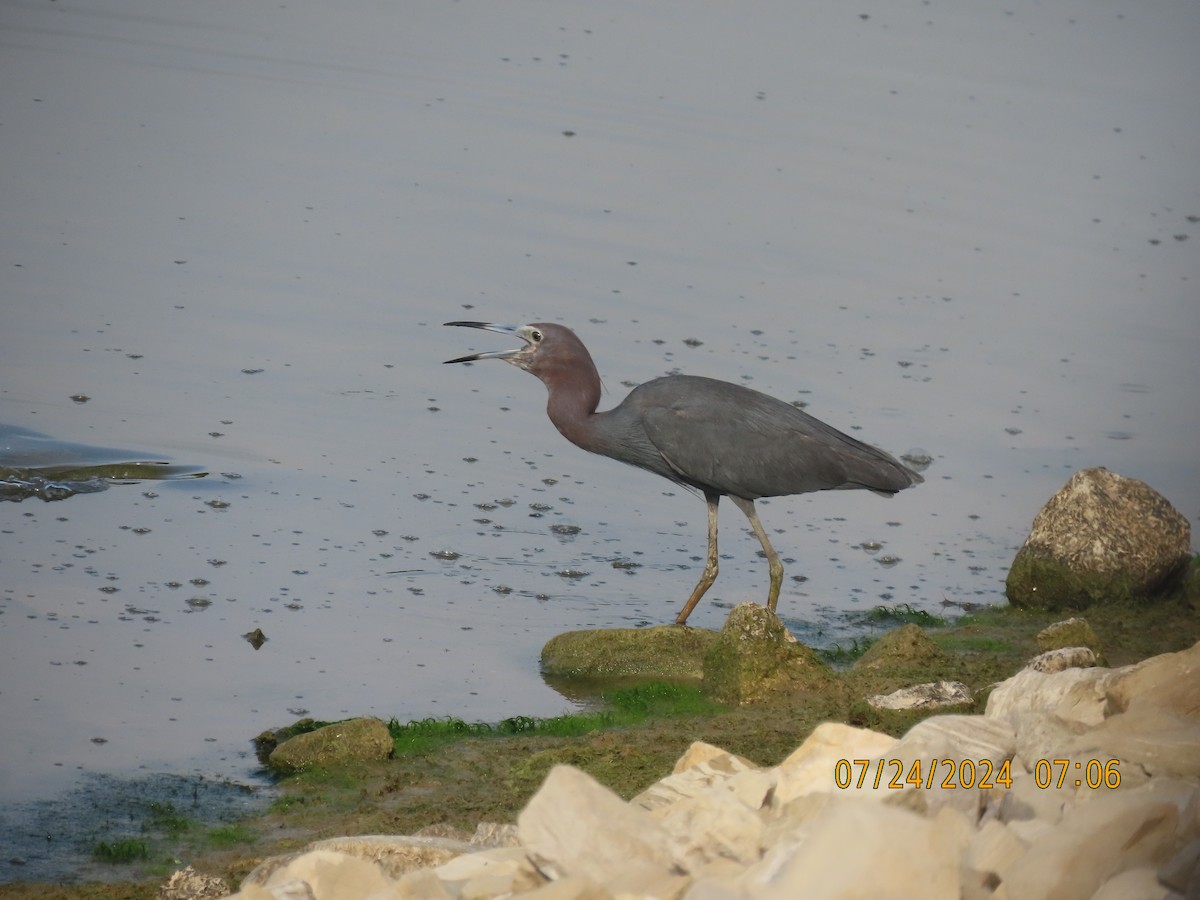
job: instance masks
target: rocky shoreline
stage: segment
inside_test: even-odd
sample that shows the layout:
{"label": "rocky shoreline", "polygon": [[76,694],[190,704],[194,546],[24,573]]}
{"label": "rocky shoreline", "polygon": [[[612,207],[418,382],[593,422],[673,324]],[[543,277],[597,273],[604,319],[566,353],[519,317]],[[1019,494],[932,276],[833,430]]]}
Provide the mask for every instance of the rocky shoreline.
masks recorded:
{"label": "rocky shoreline", "polygon": [[[248,825],[259,837],[240,851],[185,853],[197,865],[176,871],[165,885],[0,886],[0,897],[226,897],[238,883],[240,898],[575,898],[658,897],[697,900],[806,896],[1200,898],[1200,558],[1190,557],[1188,524],[1148,487],[1100,469],[1078,472],[1039,515],[1009,589],[1013,604],[931,632],[911,624],[887,633],[847,670],[834,670],[793,640],[773,613],[749,603],[734,609],[721,632],[649,628],[559,635],[543,652],[543,669],[568,678],[666,658],[723,705],[717,712],[570,737],[476,738],[396,759],[385,723],[368,717],[297,735],[298,728],[259,735],[259,750],[285,778],[281,804]],[[1142,582],[1165,588],[1154,599],[1132,594],[1121,561],[1134,565]],[[1056,611],[1084,608],[1088,620]]]}
{"label": "rocky shoreline", "polygon": [[302,852],[265,861],[246,877],[236,897],[246,900],[294,898],[578,898],[653,897],[707,900],[809,897],[1185,898],[1200,892],[1200,649],[1200,645],[1116,669],[1059,665],[1091,656],[1051,651],[993,689],[983,715],[939,715],[924,719],[899,738],[839,723],[825,723],[777,766],[765,768],[701,741],[694,744],[666,777],[627,802],[576,767],[555,766],[512,826],[481,824],[475,837],[374,836],[323,841]]}

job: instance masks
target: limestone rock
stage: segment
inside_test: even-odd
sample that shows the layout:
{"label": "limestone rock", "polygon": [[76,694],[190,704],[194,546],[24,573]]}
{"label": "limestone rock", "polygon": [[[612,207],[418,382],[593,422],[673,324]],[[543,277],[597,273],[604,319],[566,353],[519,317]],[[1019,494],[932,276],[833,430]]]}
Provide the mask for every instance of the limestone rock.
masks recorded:
{"label": "limestone rock", "polygon": [[872,759],[885,757],[897,743],[897,739],[882,733],[838,723],[823,723],[817,727],[801,746],[775,768],[777,783],[772,803],[777,807],[785,806],[797,798],[814,793],[827,793],[839,790],[835,781],[835,768],[839,760]]}
{"label": "limestone rock", "polygon": [[887,695],[874,695],[867,698],[867,702],[872,708],[896,710],[929,709],[968,704],[973,702],[972,692],[966,685],[956,681],[939,681],[902,688]]}
{"label": "limestone rock", "polygon": [[964,876],[969,872],[973,877],[974,886],[980,888],[999,880],[999,872],[1013,867],[1027,853],[1028,845],[1015,836],[1013,832],[998,820],[992,819],[985,823],[973,836],[962,857]]}
{"label": "limestone rock", "polygon": [[271,752],[268,762],[271,768],[284,773],[299,772],[314,766],[329,766],[355,761],[375,761],[389,759],[393,752],[393,743],[385,723],[374,717],[363,717],[329,725],[311,732],[298,735],[280,744]]}
{"label": "limestone rock", "polygon": [[[788,844],[774,847],[763,861],[748,869],[739,884],[757,900],[821,900],[825,898],[918,897],[930,900],[956,900],[960,895],[959,853],[963,840],[960,822],[939,821],[860,798],[834,795]],[[850,859],[861,860],[861,864],[849,864]]]}
{"label": "limestone rock", "polygon": [[754,768],[754,764],[742,757],[729,753],[721,748],[702,741],[696,741],[691,744],[686,752],[676,762],[673,768],[673,774],[677,774],[695,766],[716,761],[714,765],[725,770],[730,774],[743,769]]}
{"label": "limestone rock", "polygon": [[1134,897],[1140,900],[1177,900],[1177,895],[1160,882],[1156,870],[1152,867],[1142,867],[1124,871],[1106,881],[1098,891],[1092,895],[1091,900],[1129,900]]}
{"label": "limestone rock", "polygon": [[[759,767],[737,755],[697,742],[676,764],[675,771],[633,798],[630,804],[645,810],[653,810],[668,806],[681,800],[699,795],[718,784],[724,783],[740,772],[757,772]],[[716,754],[700,754],[699,748],[717,750]],[[686,759],[689,763],[681,768]]]}
{"label": "limestone rock", "polygon": [[1187,650],[1155,657],[1117,671],[1108,690],[1109,703],[1115,711],[1126,711],[1138,706],[1155,706],[1187,719],[1200,722],[1200,642]]}
{"label": "limestone rock", "polygon": [[1067,810],[1059,824],[1044,835],[1020,860],[1001,868],[1000,875],[1010,897],[1037,900],[1053,898],[1057,900],[1089,900],[1107,879],[1124,871],[1144,866],[1158,866],[1172,859],[1196,830],[1197,787],[1169,781],[1130,790],[1097,792],[1086,802]]}
{"label": "limestone rock", "polygon": [[885,633],[852,666],[853,670],[872,669],[908,669],[926,666],[944,659],[943,651],[916,625],[911,623]]}
{"label": "limestone rock", "polygon": [[504,896],[535,889],[546,883],[546,879],[537,871],[529,860],[527,852],[521,847],[497,848],[459,856],[437,867],[434,871],[440,881],[456,896],[481,897]]}
{"label": "limestone rock", "polygon": [[1051,713],[1040,710],[1031,710],[1016,719],[1016,730],[1015,761],[1020,763],[1029,772],[1038,760],[1048,760],[1065,757],[1068,748],[1074,747],[1080,734],[1086,732],[1087,727],[1077,722],[1066,721]]}
{"label": "limestone rock", "polygon": [[272,874],[261,888],[271,896],[304,897],[306,885],[308,895],[318,900],[367,897],[388,887],[389,882],[378,865],[345,853],[326,849],[305,853]]}
{"label": "limestone rock", "polygon": [[[920,762],[918,771],[924,780],[920,788],[905,782],[898,791],[889,785],[878,792],[883,801],[927,813],[948,805],[969,816],[973,822],[993,789],[1003,763],[1011,759],[1015,751],[1016,739],[1014,729],[1005,721],[970,715],[940,715],[917,722],[887,753],[886,781],[895,773],[890,761],[895,760],[901,764],[905,776],[914,771],[914,763]],[[935,774],[929,781],[929,771]]]}
{"label": "limestone rock", "polygon": [[1111,670],[1094,668],[1088,669],[1071,668],[1049,675],[1026,668],[994,688],[988,698],[985,715],[990,718],[1007,718],[1012,720],[1030,711],[1050,712],[1065,720],[1088,725],[1098,725],[1105,717],[1108,703],[1107,684],[1114,677]]}
{"label": "limestone rock", "polygon": [[[1190,839],[1172,859],[1160,866],[1157,873],[1162,884],[1181,894],[1191,889],[1194,896],[1200,889],[1200,835]],[[1192,900],[1192,895],[1187,899]]]}
{"label": "limestone rock", "polygon": [[607,679],[626,677],[698,679],[702,677],[704,655],[716,639],[716,633],[709,630],[677,627],[673,625],[636,629],[604,629],[573,631],[557,635],[545,644],[541,653],[541,667],[544,675],[553,678]]}
{"label": "limestone rock", "polygon": [[394,878],[406,872],[426,867],[440,865],[460,855],[480,849],[468,843],[451,838],[414,836],[372,835],[360,835],[325,839],[310,843],[301,851],[269,858],[263,861],[242,880],[242,887],[266,884],[273,874],[308,853],[327,851],[340,853],[377,864],[385,874]]}
{"label": "limestone rock", "polygon": [[803,689],[806,685],[825,684],[831,676],[827,666],[808,648],[793,641],[778,617],[766,607],[745,602],[731,611],[717,639],[705,656],[703,686],[706,693],[720,702],[731,703],[751,702],[778,691]]}
{"label": "limestone rock", "polygon": [[1048,650],[1031,659],[1027,666],[1030,670],[1046,674],[1062,671],[1069,668],[1086,668],[1095,666],[1097,662],[1095,654],[1088,646],[1076,646]]}
{"label": "limestone rock", "polygon": [[1167,500],[1143,482],[1099,468],[1079,470],[1036,516],[1030,533],[1014,559],[1007,580],[1007,595],[1013,606],[1049,609],[1081,609],[1099,602],[1150,597],[1182,571],[1190,559],[1190,523]]}
{"label": "limestone rock", "polygon": [[469,844],[474,847],[485,848],[514,847],[519,846],[519,838],[516,825],[508,823],[481,822],[477,824],[476,830],[469,838]]}
{"label": "limestone rock", "polygon": [[667,835],[646,813],[630,806],[587,774],[570,766],[559,765],[552,769],[539,789],[519,815],[518,828],[521,841],[539,870],[552,880],[574,875],[602,884],[614,871],[622,871],[634,879],[651,878],[670,871],[674,865]]}
{"label": "limestone rock", "polygon": [[203,898],[220,898],[228,896],[231,892],[229,885],[220,877],[198,872],[190,865],[171,874],[167,882],[158,889],[159,900],[203,900]]}
{"label": "limestone rock", "polygon": [[[716,866],[718,871],[728,871],[734,866],[733,873],[740,873],[741,869],[758,861],[761,856],[765,822],[758,813],[760,806],[752,806],[742,801],[732,790],[713,790],[699,796],[686,799],[671,806],[659,821],[670,842],[672,855],[689,874],[702,874]],[[733,864],[723,869],[719,868],[722,863]]]}
{"label": "limestone rock", "polygon": [[1077,737],[1069,746],[1069,756],[1084,765],[1091,759],[1105,760],[1109,758],[1117,760],[1124,776],[1139,769],[1152,776],[1172,776],[1200,779],[1200,722],[1176,716],[1160,708],[1140,706],[1127,712],[1111,716],[1098,726]]}

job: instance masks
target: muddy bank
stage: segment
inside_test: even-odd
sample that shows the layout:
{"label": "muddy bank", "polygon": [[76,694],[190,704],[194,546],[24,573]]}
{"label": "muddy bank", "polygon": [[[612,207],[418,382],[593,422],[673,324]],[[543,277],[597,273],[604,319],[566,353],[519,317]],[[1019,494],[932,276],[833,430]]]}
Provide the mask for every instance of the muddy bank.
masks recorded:
{"label": "muddy bank", "polygon": [[[949,628],[924,630],[943,653],[906,669],[843,669],[820,690],[813,689],[740,707],[724,707],[704,716],[676,716],[573,737],[533,735],[470,737],[427,752],[401,756],[391,761],[300,773],[279,782],[277,797],[262,814],[238,821],[228,844],[191,840],[154,847],[150,858],[107,869],[108,882],[55,887],[43,884],[0,884],[0,897],[59,897],[70,898],[153,897],[168,873],[189,863],[200,871],[223,876],[234,887],[261,860],[321,838],[360,833],[470,833],[480,821],[512,822],[555,764],[573,764],[628,799],[664,776],[693,740],[707,741],[765,766],[779,763],[823,721],[838,721],[900,735],[929,712],[874,710],[863,698],[922,681],[953,679],[967,684],[975,694],[974,706],[963,711],[982,712],[990,685],[1009,676],[1039,651],[1036,633],[1062,616],[1000,607],[982,611]],[[1183,596],[1154,606],[1122,605],[1091,609],[1086,614],[1110,666],[1126,665],[1157,654],[1182,650],[1200,640],[1200,611]]]}

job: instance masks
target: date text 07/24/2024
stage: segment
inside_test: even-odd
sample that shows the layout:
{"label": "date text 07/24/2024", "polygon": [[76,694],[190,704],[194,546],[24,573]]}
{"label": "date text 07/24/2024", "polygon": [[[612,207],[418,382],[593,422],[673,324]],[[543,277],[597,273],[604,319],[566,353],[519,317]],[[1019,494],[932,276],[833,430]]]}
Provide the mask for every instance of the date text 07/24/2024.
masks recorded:
{"label": "date text 07/24/2024", "polygon": [[[944,789],[979,789],[1012,788],[1011,761],[1006,759],[997,764],[990,759],[972,760],[940,759],[905,761],[897,759],[839,759],[834,766],[834,783],[838,789],[863,789],[869,784],[871,788],[903,789],[907,786],[929,789],[939,786]],[[1120,786],[1119,759],[1078,761],[1063,759],[1038,759],[1033,766],[1034,783],[1040,789],[1087,786],[1092,789],[1106,788],[1114,789]],[[938,769],[944,770],[939,781]],[[874,767],[874,778],[869,777]]]}

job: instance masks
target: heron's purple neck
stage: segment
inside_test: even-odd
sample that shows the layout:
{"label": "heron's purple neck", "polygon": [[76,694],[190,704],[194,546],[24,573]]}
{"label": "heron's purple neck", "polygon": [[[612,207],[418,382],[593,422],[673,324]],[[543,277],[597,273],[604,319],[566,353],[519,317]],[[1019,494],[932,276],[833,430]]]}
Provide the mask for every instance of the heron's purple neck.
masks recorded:
{"label": "heron's purple neck", "polygon": [[587,372],[577,368],[566,374],[556,373],[542,378],[548,389],[547,412],[549,418],[563,436],[576,445],[586,450],[592,450],[595,443],[595,431],[599,418],[605,414],[596,412],[600,400],[601,386],[599,376],[592,365]]}

